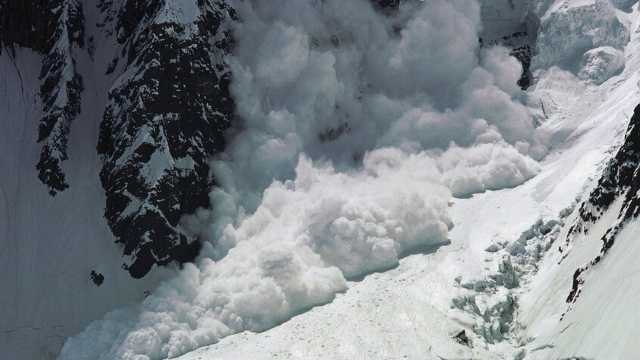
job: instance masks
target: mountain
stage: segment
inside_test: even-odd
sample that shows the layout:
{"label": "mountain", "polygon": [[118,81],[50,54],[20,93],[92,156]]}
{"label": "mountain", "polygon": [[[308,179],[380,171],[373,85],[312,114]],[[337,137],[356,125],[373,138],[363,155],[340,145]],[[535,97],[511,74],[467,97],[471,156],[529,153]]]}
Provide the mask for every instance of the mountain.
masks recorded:
{"label": "mountain", "polygon": [[[537,65],[534,55],[529,103],[539,111],[540,128],[548,130],[555,146],[541,163],[542,169],[536,177],[515,188],[477,194],[468,199],[455,199],[450,207],[454,226],[449,236],[452,245],[430,253],[410,256],[402,260],[397,268],[349,284],[349,290],[327,306],[318,307],[264,333],[244,332],[179,357],[185,360],[213,357],[223,359],[247,358],[342,359],[365,357],[372,358],[446,359],[453,358],[504,359],[626,359],[635,357],[636,349],[631,333],[638,319],[633,307],[638,296],[637,275],[637,200],[639,92],[640,47],[637,3],[623,6],[630,13],[618,12],[604,2],[586,1],[515,2],[514,8],[490,1],[483,10],[485,16],[497,17],[494,11],[501,11],[501,20],[511,14],[514,28],[527,16],[539,25],[534,46],[537,52],[552,48],[557,50],[556,64],[575,51],[571,30],[584,37],[586,27],[599,36],[590,46],[598,47],[608,36],[605,30],[621,34],[622,40],[609,38],[614,49],[622,41],[625,66],[602,83],[595,72],[593,78],[580,78],[589,63],[579,57],[571,67]],[[610,61],[600,61],[598,73],[607,73]],[[619,29],[619,24],[629,30],[630,38]],[[614,13],[617,18],[593,18]],[[570,32],[558,35],[558,27]]]}
{"label": "mountain", "polygon": [[[42,353],[56,353],[64,336],[79,331],[87,321],[116,306],[140,300],[167,274],[160,270],[146,277],[153,267],[190,262],[198,255],[201,245],[197,237],[180,226],[181,216],[210,205],[208,194],[216,180],[210,175],[209,158],[225,148],[225,131],[231,127],[234,104],[229,94],[230,73],[223,59],[234,45],[227,23],[235,17],[233,9],[221,1],[200,1],[191,5],[168,1],[104,1],[88,2],[72,0],[26,2],[7,0],[0,2],[0,54],[2,65],[2,138],[3,150],[1,192],[2,263],[6,267],[2,282],[13,296],[3,298],[2,347],[16,352],[13,358],[41,358]],[[49,301],[37,299],[36,288],[48,292]],[[30,351],[20,344],[37,343]],[[48,239],[52,248],[43,245]]]}
{"label": "mountain", "polygon": [[635,322],[636,231],[638,210],[640,23],[636,0],[492,0],[419,2],[411,0],[304,1],[296,4],[227,0],[60,0],[31,2],[0,0],[0,152],[0,283],[8,296],[0,297],[0,346],[9,358],[22,359],[161,358],[169,357],[238,359],[447,358],[517,359],[628,358],[636,355],[629,337]]}

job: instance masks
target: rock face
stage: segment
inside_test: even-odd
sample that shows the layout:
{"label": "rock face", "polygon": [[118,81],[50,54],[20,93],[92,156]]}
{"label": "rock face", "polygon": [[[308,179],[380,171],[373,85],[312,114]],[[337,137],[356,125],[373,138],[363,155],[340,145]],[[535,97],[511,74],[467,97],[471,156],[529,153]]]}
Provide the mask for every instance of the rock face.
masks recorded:
{"label": "rock face", "polygon": [[[195,9],[184,9],[186,5],[179,2],[148,1],[143,3],[129,0],[119,9],[115,28],[124,56],[115,59],[121,72],[115,86],[110,90],[108,103],[101,126],[98,150],[105,162],[100,176],[107,195],[106,217],[118,242],[124,244],[124,253],[131,259],[125,266],[133,277],[139,278],[147,274],[154,264],[165,265],[173,261],[184,262],[193,260],[198,253],[200,244],[178,227],[181,216],[209,205],[208,192],[215,183],[209,173],[208,158],[225,148],[224,131],[230,126],[233,104],[229,93],[230,73],[222,59],[231,49],[233,42],[224,22],[234,17],[234,11],[222,1],[199,1]],[[196,12],[192,19],[180,19],[189,11]]]}
{"label": "rock face", "polygon": [[[153,266],[193,260],[201,247],[197,240],[179,228],[180,216],[209,205],[208,193],[215,184],[209,173],[208,158],[225,148],[224,132],[230,126],[234,105],[229,93],[230,73],[223,60],[234,44],[228,24],[235,16],[233,9],[222,0],[175,1],[163,0],[133,1],[103,0],[96,4],[103,21],[99,25],[116,43],[109,68],[97,70],[115,78],[102,119],[97,150],[104,162],[100,176],[107,198],[105,217],[128,259],[124,266],[136,279],[145,276]],[[72,121],[80,114],[84,84],[77,65],[78,59],[92,55],[92,43],[85,47],[85,40],[93,41],[94,34],[86,34],[83,4],[76,0],[39,1],[28,3],[5,0],[0,3],[0,42],[7,51],[19,47],[33,49],[43,55],[39,89],[42,111],[37,139],[42,148],[37,167],[39,177],[53,196],[69,187],[62,163],[70,157],[67,151]]]}
{"label": "rock face", "polygon": [[603,46],[609,46],[620,50],[629,42],[629,31],[621,22],[616,15],[614,6],[607,0],[589,0],[577,2],[566,2],[553,11],[541,16],[541,29],[536,49],[537,55],[533,64],[533,68],[543,68],[555,64],[571,69],[577,65],[586,51]]}
{"label": "rock face", "polygon": [[49,50],[50,46],[49,38],[53,33],[55,27],[54,18],[50,17],[48,2],[43,0],[39,1],[28,2],[5,0],[0,1],[0,52],[3,50],[10,50],[16,47],[26,47],[31,48],[41,53],[44,53]]}
{"label": "rock face", "polygon": [[48,187],[52,196],[68,187],[62,167],[62,162],[68,159],[67,148],[68,139],[71,122],[78,116],[81,110],[81,94],[83,90],[83,81],[76,68],[76,62],[73,52],[84,47],[84,17],[81,4],[74,0],[49,1],[47,5],[52,21],[55,25],[50,40],[50,47],[44,58],[40,78],[42,82],[40,89],[40,94],[43,106],[43,112],[39,127],[38,142],[42,144],[40,160],[37,165],[40,180]]}
{"label": "rock face", "polygon": [[587,233],[593,223],[597,222],[619,199],[621,201],[616,219],[601,238],[602,244],[599,254],[592,260],[577,269],[574,274],[572,288],[567,298],[568,303],[574,303],[579,296],[583,285],[585,281],[584,276],[589,269],[603,260],[615,242],[617,235],[628,221],[636,218],[640,213],[640,175],[637,170],[640,163],[640,104],[635,109],[627,130],[624,143],[609,162],[597,184],[587,199],[581,206],[579,210],[579,219],[570,230],[567,240],[567,244],[572,240],[572,236],[580,232]]}
{"label": "rock face", "polygon": [[229,95],[230,73],[223,59],[234,45],[229,27],[236,14],[223,0],[46,0],[26,1],[0,0],[0,149],[5,156],[0,157],[0,263],[0,283],[9,295],[0,297],[0,348],[7,359],[54,359],[65,337],[81,331],[90,321],[119,306],[139,301],[172,271],[159,267],[194,260],[200,248],[200,241],[180,227],[181,217],[209,204],[208,195],[216,181],[211,176],[207,160],[225,147],[224,131],[231,126],[234,105]]}

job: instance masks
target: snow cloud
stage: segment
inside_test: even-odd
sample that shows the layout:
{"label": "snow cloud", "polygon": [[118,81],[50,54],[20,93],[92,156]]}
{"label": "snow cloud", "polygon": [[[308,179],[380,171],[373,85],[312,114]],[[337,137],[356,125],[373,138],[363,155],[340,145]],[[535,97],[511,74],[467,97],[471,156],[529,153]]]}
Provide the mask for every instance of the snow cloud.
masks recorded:
{"label": "snow cloud", "polygon": [[234,74],[233,91],[241,124],[226,153],[214,162],[213,169],[222,187],[211,192],[213,210],[202,210],[184,220],[184,226],[209,240],[197,265],[190,265],[136,307],[111,313],[65,344],[60,360],[97,359],[153,360],[176,356],[243,330],[263,331],[304,310],[329,301],[347,288],[347,280],[396,266],[402,255],[447,243],[447,232],[452,226],[446,211],[452,195],[462,197],[486,190],[515,186],[537,174],[536,158],[544,155],[544,148],[537,139],[531,116],[519,99],[524,96],[516,84],[522,67],[502,48],[479,49],[480,11],[477,1],[457,0],[406,1],[395,16],[380,15],[367,0],[262,0],[234,2],[242,21],[236,25],[237,50],[229,61]]}

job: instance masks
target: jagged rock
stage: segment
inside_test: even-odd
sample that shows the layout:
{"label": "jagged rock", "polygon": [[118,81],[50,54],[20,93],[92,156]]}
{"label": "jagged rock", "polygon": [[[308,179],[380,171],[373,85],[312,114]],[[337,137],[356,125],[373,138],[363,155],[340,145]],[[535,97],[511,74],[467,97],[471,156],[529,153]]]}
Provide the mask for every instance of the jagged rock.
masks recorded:
{"label": "jagged rock", "polygon": [[95,271],[96,270],[92,270],[90,274],[90,277],[94,284],[99,287],[100,286],[103,284],[104,280],[104,275]]}
{"label": "jagged rock", "polygon": [[83,81],[76,68],[76,62],[73,55],[74,48],[82,48],[84,44],[84,17],[81,4],[75,0],[49,1],[48,7],[52,18],[55,22],[55,28],[50,41],[51,47],[43,60],[43,65],[40,77],[42,84],[40,90],[43,106],[43,116],[40,120],[38,142],[42,144],[40,159],[37,165],[40,180],[49,187],[49,193],[53,195],[68,188],[65,175],[62,169],[62,162],[68,159],[67,148],[68,139],[71,122],[79,115],[81,108],[81,94],[83,90]]}
{"label": "jagged rock", "polygon": [[49,188],[49,192],[54,195],[68,187],[62,167],[62,162],[68,159],[67,147],[70,124],[80,113],[81,94],[83,89],[82,79],[77,70],[74,55],[74,49],[84,47],[84,16],[81,2],[74,0],[59,0],[27,2],[7,0],[1,0],[0,5],[0,53],[3,48],[12,50],[18,47],[29,48],[44,55],[40,76],[41,83],[40,92],[43,109],[39,127],[38,142],[42,144],[40,159],[37,165],[38,177]]}
{"label": "jagged rock", "polygon": [[40,53],[47,53],[51,47],[51,43],[50,39],[53,34],[56,27],[56,21],[51,15],[51,6],[55,1],[50,2],[45,0],[30,1],[0,0],[0,54],[3,49],[12,49],[16,47],[23,47],[32,49]]}
{"label": "jagged rock", "polygon": [[[229,128],[234,107],[229,91],[230,73],[222,57],[232,49],[231,31],[225,27],[227,20],[235,17],[235,12],[223,0],[198,1],[198,18],[178,21],[172,16],[182,11],[180,2],[145,1],[141,2],[129,0],[119,9],[118,22],[114,30],[123,46],[126,60],[122,73],[109,94],[109,100],[101,126],[98,150],[105,163],[100,175],[107,197],[105,215],[118,242],[124,245],[124,254],[131,258],[124,267],[136,278],[146,275],[153,266],[192,261],[198,254],[200,246],[199,240],[185,233],[178,225],[182,215],[194,212],[198,207],[209,207],[208,194],[216,181],[210,176],[208,159],[225,148],[224,132]],[[114,11],[106,1],[102,6],[107,19]]]}

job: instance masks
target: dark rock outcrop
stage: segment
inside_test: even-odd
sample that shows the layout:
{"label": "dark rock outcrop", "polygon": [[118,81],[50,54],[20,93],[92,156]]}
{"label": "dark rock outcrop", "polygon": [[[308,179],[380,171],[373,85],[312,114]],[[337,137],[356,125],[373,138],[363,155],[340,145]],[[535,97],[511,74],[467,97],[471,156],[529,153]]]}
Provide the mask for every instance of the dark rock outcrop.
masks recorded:
{"label": "dark rock outcrop", "polygon": [[[199,254],[200,242],[180,227],[181,217],[209,204],[208,194],[215,185],[208,164],[209,158],[225,148],[225,131],[230,127],[234,106],[229,91],[231,74],[223,59],[234,47],[230,24],[236,17],[235,11],[223,0],[100,0],[85,6],[97,6],[102,18],[98,28],[115,42],[109,68],[97,70],[105,74],[105,81],[113,81],[101,122],[97,150],[102,160],[101,180],[106,196],[105,217],[126,258],[124,266],[136,279],[145,276],[153,266],[192,261]],[[83,2],[76,0],[38,0],[31,2],[0,0],[0,50],[15,53],[15,48],[28,48],[42,54],[41,84],[39,93],[42,104],[42,116],[39,121],[38,140],[42,148],[37,166],[38,176],[53,196],[69,187],[62,163],[70,157],[67,152],[71,123],[80,115],[84,85],[76,61],[93,59],[95,34],[85,34]],[[98,61],[82,67],[97,66]]]}
{"label": "dark rock outcrop", "polygon": [[233,42],[226,22],[235,18],[235,12],[223,1],[198,1],[199,15],[192,23],[179,22],[170,16],[181,5],[175,2],[151,1],[130,1],[126,2],[120,10],[115,31],[122,46],[122,72],[109,94],[109,100],[101,126],[98,151],[102,156],[104,165],[100,175],[107,197],[105,215],[118,242],[124,245],[124,254],[131,258],[125,266],[134,278],[141,277],[148,273],[153,265],[192,261],[199,252],[200,243],[180,229],[179,222],[182,215],[194,212],[199,207],[209,207],[208,194],[215,182],[211,176],[208,161],[211,156],[225,148],[224,132],[229,128],[234,107],[229,91],[230,73],[222,58],[231,50]]}

